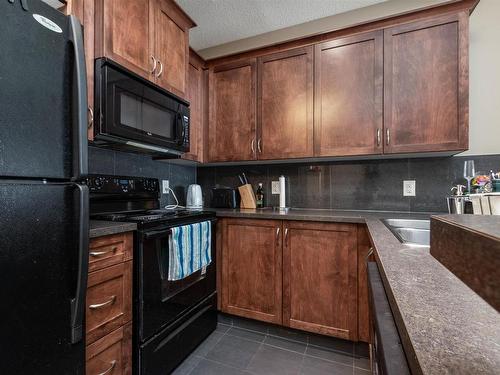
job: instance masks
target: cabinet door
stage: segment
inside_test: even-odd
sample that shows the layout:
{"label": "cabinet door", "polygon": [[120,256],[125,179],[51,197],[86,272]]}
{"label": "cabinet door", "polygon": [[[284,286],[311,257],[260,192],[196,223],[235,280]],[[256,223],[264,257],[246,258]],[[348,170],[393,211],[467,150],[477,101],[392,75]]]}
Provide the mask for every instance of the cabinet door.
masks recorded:
{"label": "cabinet door", "polygon": [[384,152],[390,153],[460,150],[468,148],[468,17],[465,12],[429,20],[416,22],[386,29],[384,37],[385,91],[385,124],[386,130]]}
{"label": "cabinet door", "polygon": [[169,0],[155,0],[155,24],[154,35],[155,43],[154,54],[159,63],[155,73],[156,79],[156,83],[160,86],[181,96],[185,96],[188,69],[189,55],[189,43],[188,39],[189,31],[189,26],[186,20],[179,12],[176,5]]}
{"label": "cabinet door", "polygon": [[266,220],[226,219],[224,225],[222,255],[222,310],[228,313],[259,320],[280,324],[282,320],[282,276],[281,221]]}
{"label": "cabinet door", "polygon": [[383,102],[383,35],[381,31],[340,39],[320,44],[315,47],[315,122],[314,126],[315,138],[315,156],[332,156],[378,154],[382,153],[382,138],[383,124],[382,120]]}
{"label": "cabinet door", "polygon": [[103,13],[103,27],[100,35],[103,39],[103,48],[98,48],[99,55],[108,57],[139,75],[152,80],[155,78],[151,75],[152,63],[152,45],[150,40],[154,26],[151,17],[150,0],[101,0],[96,3],[97,8],[96,11],[97,16]]}
{"label": "cabinet door", "polygon": [[275,159],[309,157],[313,156],[313,46],[293,50],[266,56],[259,59],[258,68],[258,75],[259,91],[258,96],[259,134],[257,147],[259,159]]}
{"label": "cabinet door", "polygon": [[209,74],[209,84],[210,88],[209,105],[209,161],[235,161],[254,160],[256,155],[256,59],[251,59],[245,61],[212,68]]}
{"label": "cabinet door", "polygon": [[356,224],[335,224],[296,222],[289,221],[284,223],[283,268],[283,324],[290,327],[351,340],[357,340],[357,236]]}
{"label": "cabinet door", "polygon": [[205,91],[203,90],[204,72],[201,66],[196,63],[196,59],[193,57],[190,61],[188,69],[188,82],[186,94],[187,99],[190,103],[190,125],[189,129],[190,133],[190,151],[182,157],[190,160],[203,161],[203,124],[204,100],[203,96]]}

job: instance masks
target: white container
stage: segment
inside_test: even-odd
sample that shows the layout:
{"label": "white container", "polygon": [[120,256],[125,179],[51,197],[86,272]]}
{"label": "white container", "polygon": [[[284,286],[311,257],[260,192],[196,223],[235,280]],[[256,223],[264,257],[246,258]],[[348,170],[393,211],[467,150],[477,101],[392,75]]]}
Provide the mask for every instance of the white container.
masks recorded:
{"label": "white container", "polygon": [[202,209],[203,207],[203,203],[201,186],[196,184],[192,184],[188,186],[188,188],[186,202],[186,208],[189,209]]}
{"label": "white container", "polygon": [[472,194],[469,196],[472,202],[473,208],[473,213],[477,215],[500,215],[500,193],[485,193],[483,194]]}

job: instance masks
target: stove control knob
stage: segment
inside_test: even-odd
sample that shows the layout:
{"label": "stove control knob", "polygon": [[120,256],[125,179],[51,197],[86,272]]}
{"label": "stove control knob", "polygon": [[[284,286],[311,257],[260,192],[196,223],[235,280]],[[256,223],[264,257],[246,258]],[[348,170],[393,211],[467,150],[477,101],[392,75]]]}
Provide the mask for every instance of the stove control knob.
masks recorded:
{"label": "stove control knob", "polygon": [[94,178],[94,179],[93,183],[95,187],[100,188],[103,186],[103,181],[102,177],[98,177]]}

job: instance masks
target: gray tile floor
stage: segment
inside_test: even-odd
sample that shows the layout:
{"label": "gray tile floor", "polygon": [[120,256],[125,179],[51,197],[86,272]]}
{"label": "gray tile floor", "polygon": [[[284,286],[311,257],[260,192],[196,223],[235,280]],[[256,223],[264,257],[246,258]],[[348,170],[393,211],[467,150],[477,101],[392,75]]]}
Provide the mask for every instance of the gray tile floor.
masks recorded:
{"label": "gray tile floor", "polygon": [[208,375],[213,374],[224,375],[228,374],[267,375],[295,374],[314,375],[328,374],[333,375],[370,375],[367,344],[358,344],[343,340],[326,337],[266,324],[250,320],[246,320],[225,315],[221,315],[217,329],[174,371],[174,375]]}

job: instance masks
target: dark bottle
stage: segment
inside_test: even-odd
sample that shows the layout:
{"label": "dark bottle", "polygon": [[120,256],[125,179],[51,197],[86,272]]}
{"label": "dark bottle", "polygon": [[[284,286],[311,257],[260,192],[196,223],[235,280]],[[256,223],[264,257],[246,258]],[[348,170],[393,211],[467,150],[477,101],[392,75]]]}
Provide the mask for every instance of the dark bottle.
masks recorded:
{"label": "dark bottle", "polygon": [[259,208],[263,208],[264,206],[264,195],[263,184],[259,182],[256,194],[256,207]]}

